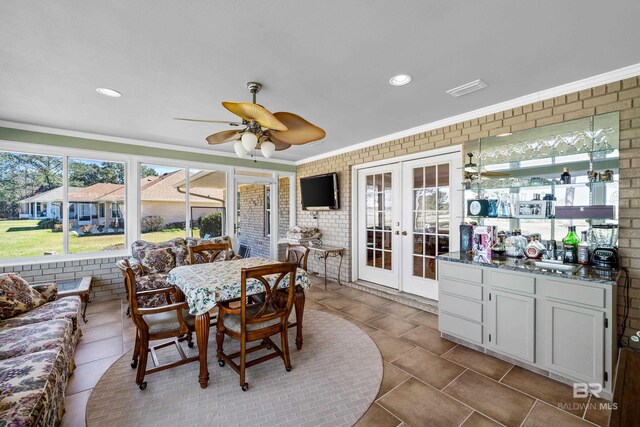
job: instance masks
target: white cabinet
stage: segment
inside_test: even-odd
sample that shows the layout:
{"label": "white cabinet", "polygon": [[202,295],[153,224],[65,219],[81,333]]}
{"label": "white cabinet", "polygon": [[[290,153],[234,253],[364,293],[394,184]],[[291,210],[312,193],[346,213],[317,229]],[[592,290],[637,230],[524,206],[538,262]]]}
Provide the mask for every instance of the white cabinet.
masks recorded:
{"label": "white cabinet", "polygon": [[545,334],[545,363],[548,369],[589,383],[603,383],[605,345],[605,312],[601,310],[591,309],[554,301],[546,301],[545,320],[546,329]]}
{"label": "white cabinet", "polygon": [[491,349],[532,363],[535,362],[535,297],[497,290],[489,286],[488,316],[489,320],[489,334],[488,345]]}

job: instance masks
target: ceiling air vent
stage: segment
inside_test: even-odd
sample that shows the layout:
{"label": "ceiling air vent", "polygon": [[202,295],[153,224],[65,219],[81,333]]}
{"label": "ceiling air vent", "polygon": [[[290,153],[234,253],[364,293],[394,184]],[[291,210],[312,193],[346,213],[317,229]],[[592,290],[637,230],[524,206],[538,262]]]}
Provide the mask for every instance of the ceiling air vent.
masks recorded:
{"label": "ceiling air vent", "polygon": [[487,83],[479,79],[474,81],[473,81],[457,87],[446,91],[449,94],[454,97],[459,97],[482,89],[487,87],[488,85]]}

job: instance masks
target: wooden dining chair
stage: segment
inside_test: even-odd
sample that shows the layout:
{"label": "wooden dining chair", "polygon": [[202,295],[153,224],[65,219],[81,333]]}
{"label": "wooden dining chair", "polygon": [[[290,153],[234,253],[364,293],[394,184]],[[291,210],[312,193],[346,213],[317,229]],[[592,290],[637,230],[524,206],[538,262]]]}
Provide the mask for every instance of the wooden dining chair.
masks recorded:
{"label": "wooden dining chair", "polygon": [[304,269],[306,272],[307,268],[308,258],[310,250],[308,247],[302,245],[296,244],[288,244],[286,248],[285,257],[286,261],[294,263],[300,268]]}
{"label": "wooden dining chair", "polygon": [[226,243],[210,243],[208,244],[203,244],[191,246],[188,247],[188,252],[189,262],[191,265],[196,264],[213,262],[219,259],[222,260],[229,260],[229,245]]}
{"label": "wooden dining chair", "polygon": [[[172,301],[168,295],[172,294],[175,302],[177,290],[173,287],[140,291],[136,289],[134,273],[127,260],[120,260],[116,264],[123,273],[128,294],[131,317],[136,327],[136,337],[131,365],[133,369],[137,368],[136,383],[142,391],[147,388],[147,383],[144,379],[146,375],[199,360],[198,355],[187,358],[179,343],[179,338],[186,338],[189,347],[193,348],[192,334],[195,329],[195,318],[188,311],[188,304],[184,302],[177,302],[158,307],[148,308],[139,307],[137,297],[155,295],[165,293],[168,301]],[[180,356],[180,360],[160,365],[156,353],[157,349],[175,345]],[[173,340],[154,346],[150,346],[149,341],[172,338]],[[148,353],[151,353],[153,368],[147,369]]]}
{"label": "wooden dining chair", "polygon": [[[230,302],[219,302],[219,306],[216,338],[217,344],[217,357],[219,365],[224,366],[227,362],[240,376],[240,385],[243,391],[248,390],[248,384],[245,380],[245,369],[276,357],[282,357],[287,372],[292,369],[289,353],[288,338],[288,318],[293,305],[295,289],[296,265],[292,263],[281,263],[249,268],[242,268],[241,273],[241,289],[240,308],[234,308]],[[265,299],[251,304],[247,297],[247,286],[256,286],[256,281],[263,284],[265,291]],[[225,335],[240,341],[241,350],[233,354],[224,353],[223,346]],[[265,348],[273,351],[252,361],[246,361],[246,355]],[[278,287],[286,278],[289,283],[285,300],[276,296]],[[277,334],[281,334],[281,349],[269,338]],[[247,348],[247,343],[261,340],[260,344]],[[233,361],[239,357],[239,364]]]}

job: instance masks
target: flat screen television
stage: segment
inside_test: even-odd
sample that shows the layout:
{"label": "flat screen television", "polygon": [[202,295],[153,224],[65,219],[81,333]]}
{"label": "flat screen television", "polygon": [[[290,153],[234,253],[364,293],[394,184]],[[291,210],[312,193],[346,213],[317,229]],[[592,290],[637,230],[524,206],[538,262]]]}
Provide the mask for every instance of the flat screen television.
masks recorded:
{"label": "flat screen television", "polygon": [[337,173],[326,174],[302,178],[300,179],[301,193],[302,210],[335,210],[339,209],[338,184]]}

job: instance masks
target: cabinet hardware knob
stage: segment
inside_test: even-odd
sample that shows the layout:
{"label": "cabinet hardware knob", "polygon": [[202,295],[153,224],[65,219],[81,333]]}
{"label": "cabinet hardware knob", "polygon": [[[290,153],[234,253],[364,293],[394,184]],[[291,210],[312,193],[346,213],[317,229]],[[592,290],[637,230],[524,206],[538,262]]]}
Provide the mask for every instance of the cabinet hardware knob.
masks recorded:
{"label": "cabinet hardware knob", "polygon": [[403,231],[402,234],[404,236],[406,236],[408,233],[405,231]]}

